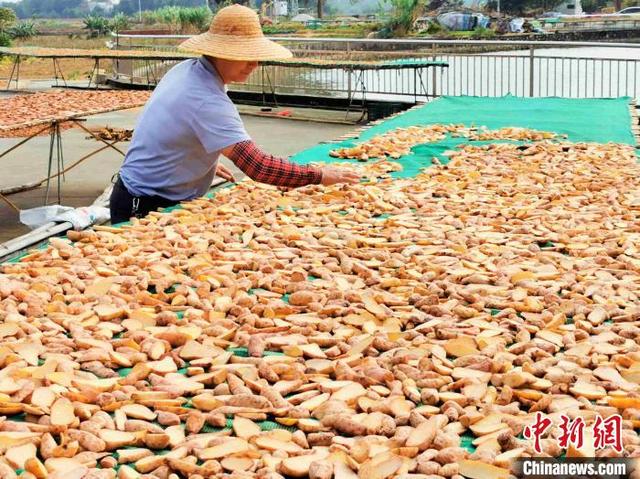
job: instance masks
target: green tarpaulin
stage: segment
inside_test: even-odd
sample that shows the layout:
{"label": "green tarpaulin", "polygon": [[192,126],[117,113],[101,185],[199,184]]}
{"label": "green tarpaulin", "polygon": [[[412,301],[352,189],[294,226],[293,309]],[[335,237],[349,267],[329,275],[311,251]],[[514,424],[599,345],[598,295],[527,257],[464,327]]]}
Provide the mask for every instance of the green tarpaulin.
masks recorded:
{"label": "green tarpaulin", "polygon": [[[345,147],[350,147],[391,130],[417,125],[458,124],[495,129],[506,127],[519,127],[554,132],[560,135],[567,134],[567,141],[576,142],[619,143],[635,145],[635,140],[631,131],[631,119],[629,109],[629,98],[602,99],[525,98],[510,96],[496,98],[464,97],[442,97],[421,107],[411,110],[364,131],[358,139],[321,145],[303,151],[291,157],[295,163],[305,164],[316,162],[342,162],[347,160],[329,157],[330,150]],[[448,138],[443,141],[420,145],[413,148],[413,153],[398,160],[403,166],[403,171],[394,173],[393,177],[413,177],[423,168],[431,165],[434,155],[446,161],[442,153],[470,141],[464,138]]]}

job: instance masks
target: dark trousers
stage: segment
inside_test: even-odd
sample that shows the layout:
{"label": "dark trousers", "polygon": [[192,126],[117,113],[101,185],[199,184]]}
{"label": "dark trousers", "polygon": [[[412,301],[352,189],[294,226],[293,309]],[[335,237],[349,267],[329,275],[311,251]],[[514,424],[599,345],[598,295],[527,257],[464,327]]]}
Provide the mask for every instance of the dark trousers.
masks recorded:
{"label": "dark trousers", "polygon": [[110,206],[111,224],[121,223],[127,221],[132,217],[140,218],[145,216],[151,211],[176,205],[178,201],[168,199],[158,196],[146,196],[136,197],[129,193],[119,176],[114,186],[110,199]]}

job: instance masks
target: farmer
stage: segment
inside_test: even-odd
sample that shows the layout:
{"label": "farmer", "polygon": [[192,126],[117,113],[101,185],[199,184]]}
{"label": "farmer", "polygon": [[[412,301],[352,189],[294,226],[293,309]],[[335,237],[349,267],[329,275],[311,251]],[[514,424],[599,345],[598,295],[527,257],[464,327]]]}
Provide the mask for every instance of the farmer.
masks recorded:
{"label": "farmer", "polygon": [[187,60],[177,65],[165,75],[148,102],[137,124],[130,148],[119,173],[110,201],[111,222],[116,223],[144,216],[150,211],[204,195],[208,190],[216,173],[224,179],[234,181],[231,172],[218,162],[220,153],[227,157],[251,179],[284,188],[294,188],[312,184],[356,183],[359,179],[357,174],[347,170],[331,167],[316,168],[296,165],[284,159],[272,156],[262,151],[247,134],[237,110],[227,95],[225,85],[246,80],[260,61],[291,58],[291,51],[263,37],[257,14],[246,7],[233,5],[220,10],[213,20],[208,32],[189,39],[180,46],[183,50],[201,54],[200,58]]}

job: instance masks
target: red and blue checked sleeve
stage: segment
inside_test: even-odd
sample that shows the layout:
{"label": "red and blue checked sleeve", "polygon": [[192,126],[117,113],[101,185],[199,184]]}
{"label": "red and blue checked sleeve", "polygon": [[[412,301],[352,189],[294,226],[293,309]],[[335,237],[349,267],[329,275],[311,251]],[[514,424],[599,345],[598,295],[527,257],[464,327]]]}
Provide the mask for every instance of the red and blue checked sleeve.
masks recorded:
{"label": "red and blue checked sleeve", "polygon": [[308,166],[297,165],[286,160],[266,153],[259,148],[253,141],[244,141],[235,144],[229,159],[248,176],[255,181],[280,187],[295,188],[311,184],[320,184],[322,179],[322,173],[320,169]]}

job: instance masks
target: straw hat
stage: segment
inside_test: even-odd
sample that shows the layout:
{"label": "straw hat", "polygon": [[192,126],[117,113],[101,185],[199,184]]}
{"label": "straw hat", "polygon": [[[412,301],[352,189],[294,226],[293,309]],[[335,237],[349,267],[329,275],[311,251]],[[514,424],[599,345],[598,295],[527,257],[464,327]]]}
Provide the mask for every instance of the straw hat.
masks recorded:
{"label": "straw hat", "polygon": [[212,21],[208,32],[191,38],[180,45],[180,49],[201,54],[229,60],[250,61],[278,60],[292,57],[292,53],[282,46],[264,37],[258,16],[254,11],[246,7],[235,4],[221,9],[215,16]]}

